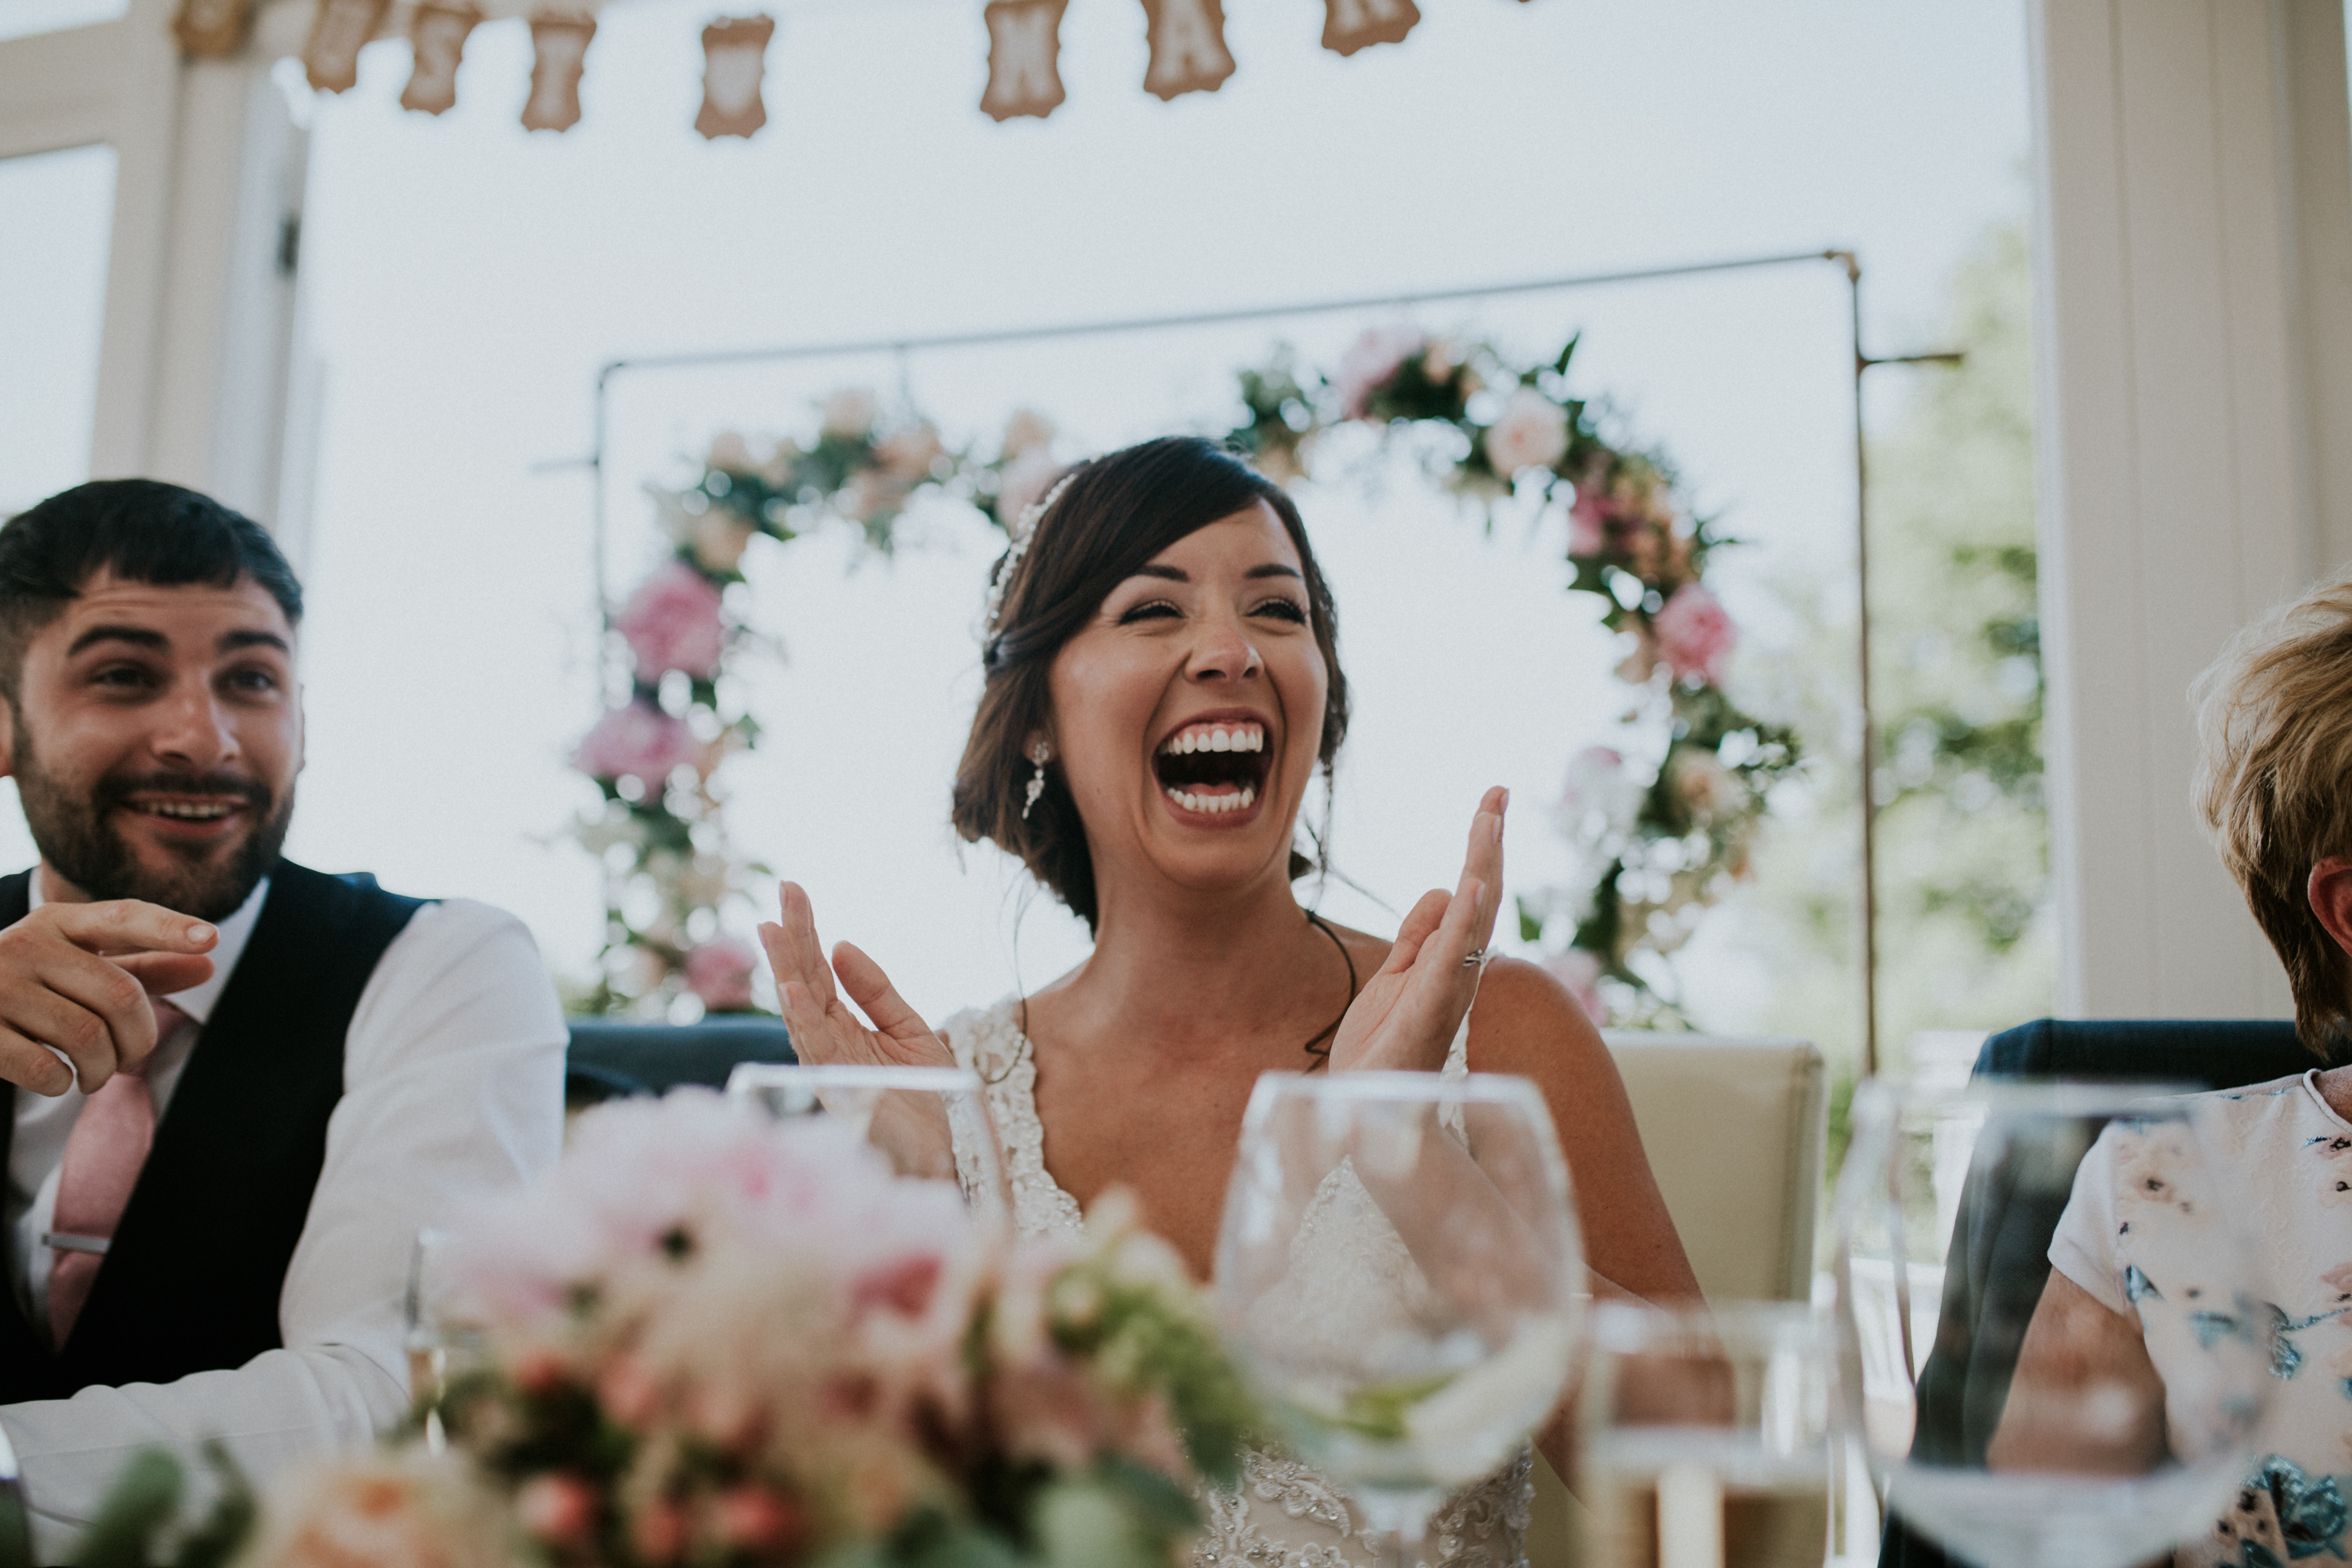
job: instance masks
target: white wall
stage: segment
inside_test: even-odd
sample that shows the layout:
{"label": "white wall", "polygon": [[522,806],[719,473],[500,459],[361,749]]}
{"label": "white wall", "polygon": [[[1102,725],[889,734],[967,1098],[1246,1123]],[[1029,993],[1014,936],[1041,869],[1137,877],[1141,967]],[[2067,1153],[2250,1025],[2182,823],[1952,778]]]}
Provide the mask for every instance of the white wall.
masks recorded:
{"label": "white wall", "polygon": [[2043,581],[2054,864],[2061,896],[2062,1010],[2079,1016],[2281,1016],[2291,1010],[2283,973],[2196,826],[2187,796],[2194,747],[2185,688],[2236,627],[2352,555],[2352,130],[2347,130],[2343,0],[2037,0],[2031,14],[2037,130]]}

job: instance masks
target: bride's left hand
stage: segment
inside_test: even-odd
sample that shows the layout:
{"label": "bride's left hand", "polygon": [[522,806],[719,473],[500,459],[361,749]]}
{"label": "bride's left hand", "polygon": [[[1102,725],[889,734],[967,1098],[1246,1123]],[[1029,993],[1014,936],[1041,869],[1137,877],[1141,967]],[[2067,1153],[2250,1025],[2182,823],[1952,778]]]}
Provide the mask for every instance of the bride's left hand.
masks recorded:
{"label": "bride's left hand", "polygon": [[1487,792],[1472,824],[1464,871],[1454,894],[1431,889],[1409,911],[1381,968],[1367,982],[1340,1022],[1328,1056],[1331,1071],[1375,1069],[1438,1070],[1475,995],[1479,969],[1465,958],[1486,948],[1494,928],[1502,884],[1502,831],[1508,793],[1498,786]]}

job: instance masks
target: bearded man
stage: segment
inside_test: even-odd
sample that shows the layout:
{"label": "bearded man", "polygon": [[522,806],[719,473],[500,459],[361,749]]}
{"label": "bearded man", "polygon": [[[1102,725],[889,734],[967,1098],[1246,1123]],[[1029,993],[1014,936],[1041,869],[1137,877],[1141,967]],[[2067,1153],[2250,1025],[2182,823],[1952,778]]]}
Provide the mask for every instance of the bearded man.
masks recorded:
{"label": "bearded man", "polygon": [[519,1184],[559,1152],[565,1028],[549,979],[520,922],[482,904],[397,898],[363,875],[328,877],[281,859],[305,744],[298,663],[300,585],[266,531],[198,493],[153,481],[115,479],[67,490],[0,526],[0,771],[14,775],[40,865],[0,882],[0,1139],[5,1148],[8,1300],[0,1303],[0,1426],[17,1453],[41,1561],[55,1563],[133,1451],[160,1444],[191,1457],[215,1438],[257,1479],[309,1455],[370,1440],[408,1407],[402,1296],[417,1235],[468,1197]]}

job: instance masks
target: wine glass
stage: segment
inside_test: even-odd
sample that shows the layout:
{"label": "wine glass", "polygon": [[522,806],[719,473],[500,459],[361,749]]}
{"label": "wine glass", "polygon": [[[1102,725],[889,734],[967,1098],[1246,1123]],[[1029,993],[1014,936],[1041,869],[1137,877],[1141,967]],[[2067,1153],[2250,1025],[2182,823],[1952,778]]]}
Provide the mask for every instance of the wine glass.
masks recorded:
{"label": "wine glass", "polygon": [[[1853,1103],[1853,1137],[1833,1201],[1844,1419],[1867,1458],[1890,1514],[1958,1556],[2011,1568],[2127,1568],[2204,1535],[2252,1465],[2271,1363],[2270,1314],[2261,1306],[2252,1258],[2238,1235],[2198,1130],[2200,1104],[2153,1085],[1982,1081],[1950,1088],[1866,1083]],[[2171,1383],[2105,1374],[2072,1385],[2032,1386],[2011,1377],[2044,1292],[2051,1229],[2077,1191],[2076,1172],[2102,1139],[2106,1145],[2084,1178],[2084,1202],[2119,1169],[2161,1168],[2167,1202],[2200,1217],[2198,1303],[2203,1353],[2174,1365]],[[2147,1308],[2135,1303],[2126,1331],[2136,1338]]]}
{"label": "wine glass", "polygon": [[1582,1493],[1604,1546],[1601,1560],[1623,1568],[1820,1568],[1829,1545],[1834,1342],[1826,1311],[1798,1302],[1730,1301],[1672,1311],[1627,1302],[1605,1302],[1593,1311],[1590,1360],[1580,1394]]}
{"label": "wine glass", "polygon": [[480,1360],[480,1332],[456,1304],[454,1279],[455,1233],[436,1226],[420,1229],[414,1243],[404,1295],[404,1345],[408,1364],[412,1405],[429,1451],[439,1453],[446,1447],[441,1410],[453,1373],[465,1370]]}
{"label": "wine glass", "polygon": [[729,1098],[756,1106],[778,1119],[823,1113],[842,1120],[862,1138],[887,1154],[899,1175],[958,1182],[977,1219],[1009,1230],[1012,1208],[1000,1149],[986,1107],[984,1088],[978,1075],[969,1069],[873,1064],[784,1064],[743,1062],[732,1068],[725,1089]]}
{"label": "wine glass", "polygon": [[1370,1533],[1390,1537],[1401,1560],[1417,1545],[1427,1521],[1449,1492],[1502,1468],[1554,1411],[1567,1384],[1586,1298],[1581,1248],[1564,1163],[1546,1105],[1528,1080],[1499,1076],[1370,1071],[1311,1077],[1283,1071],[1262,1075],[1249,1101],[1219,1235],[1213,1288],[1222,1325],[1253,1384],[1299,1456],[1349,1490]]}

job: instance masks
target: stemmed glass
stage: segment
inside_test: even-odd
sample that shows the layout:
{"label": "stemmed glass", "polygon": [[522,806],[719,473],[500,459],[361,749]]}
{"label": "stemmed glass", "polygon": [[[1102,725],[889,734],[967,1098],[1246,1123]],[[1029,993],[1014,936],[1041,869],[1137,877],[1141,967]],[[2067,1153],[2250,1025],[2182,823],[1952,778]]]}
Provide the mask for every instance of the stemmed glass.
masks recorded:
{"label": "stemmed glass", "polygon": [[[1960,1557],[2009,1568],[2126,1568],[2204,1535],[2252,1465],[2271,1360],[2271,1317],[2198,1131],[2199,1105],[2150,1085],[1978,1082],[1955,1089],[1868,1083],[1854,1100],[1853,1136],[1833,1202],[1845,1422],[1865,1454],[1890,1513]],[[2102,1135],[2110,1140],[2096,1170],[2129,1167],[2170,1184],[2164,1200],[2199,1217],[2198,1355],[2175,1364],[2169,1385],[2105,1379],[2060,1392],[2014,1386],[2011,1373],[2042,1294],[2050,1230],[2075,1191],[2077,1167]]]}
{"label": "stemmed glass", "polygon": [[1601,1559],[1622,1568],[1820,1568],[1830,1542],[1833,1342],[1826,1311],[1791,1301],[1730,1301],[1670,1311],[1625,1302],[1604,1303],[1593,1312],[1590,1361],[1580,1393],[1582,1495],[1605,1544]]}
{"label": "stemmed glass", "polygon": [[1320,1076],[1269,1072],[1260,1078],[1245,1112],[1237,1165],[1227,1193],[1215,1262],[1214,1292],[1222,1325],[1260,1395],[1301,1458],[1349,1490],[1370,1533],[1391,1537],[1401,1561],[1417,1546],[1428,1519],[1450,1492],[1504,1466],[1560,1403],[1586,1299],[1581,1247],[1564,1164],[1548,1110],[1531,1082],[1501,1076],[1363,1072]]}
{"label": "stemmed glass", "polygon": [[984,1087],[976,1074],[964,1068],[860,1064],[779,1064],[745,1062],[731,1069],[725,1093],[780,1119],[821,1113],[843,1120],[861,1137],[887,1154],[899,1175],[958,1182],[975,1216],[984,1224],[1010,1228],[1011,1206],[1000,1149],[986,1109]]}

